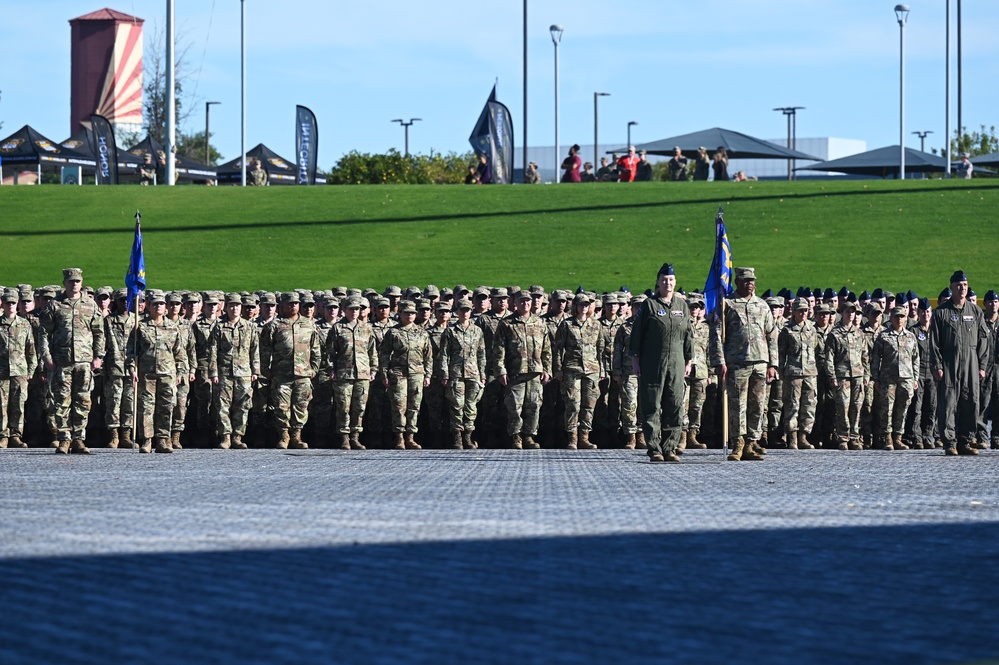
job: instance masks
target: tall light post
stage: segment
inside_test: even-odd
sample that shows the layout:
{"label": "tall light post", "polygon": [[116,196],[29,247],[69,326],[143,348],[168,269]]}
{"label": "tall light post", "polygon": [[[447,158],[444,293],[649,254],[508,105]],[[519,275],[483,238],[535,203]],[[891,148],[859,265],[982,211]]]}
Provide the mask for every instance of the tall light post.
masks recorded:
{"label": "tall light post", "polygon": [[894,8],[900,29],[900,158],[899,179],[905,180],[905,148],[904,143],[905,131],[904,126],[905,104],[904,67],[904,30],[910,9],[908,5],[898,4]]}
{"label": "tall light post", "polygon": [[946,0],[945,7],[946,14],[945,25],[946,32],[945,41],[945,47],[946,51],[945,60],[945,67],[946,71],[945,78],[946,96],[945,111],[945,144],[944,153],[946,164],[946,177],[951,178],[951,153],[950,149],[951,133],[951,66],[950,62],[951,52],[950,44],[951,30],[950,26],[951,10],[950,0]]}
{"label": "tall light post", "polygon": [[205,139],[206,143],[205,152],[205,165],[211,165],[210,158],[210,127],[209,118],[210,106],[213,105],[221,104],[221,102],[215,101],[209,101],[205,103],[206,115],[206,122]]}
{"label": "tall light post", "polygon": [[421,121],[421,118],[411,118],[407,123],[401,119],[395,119],[390,122],[398,122],[405,130],[405,155],[408,156],[409,154],[409,148],[408,150],[409,142],[408,138],[409,134],[409,127],[413,125],[417,121]]}
{"label": "tall light post", "polygon": [[241,69],[241,182],[241,186],[246,188],[247,180],[246,155],[246,58],[245,35],[245,0],[241,0],[241,23],[240,27]]}
{"label": "tall light post", "polygon": [[[777,107],[772,110],[782,112],[787,118],[788,127],[787,142],[787,149],[796,149],[796,111],[806,109],[800,106],[794,106],[792,107]],[[789,158],[787,164],[788,171],[787,178],[789,181],[793,180],[794,174],[794,158]]]}
{"label": "tall light post", "polygon": [[599,161],[598,157],[599,155],[598,120],[598,98],[602,96],[610,96],[610,93],[600,92],[594,92],[594,164],[595,168]]}
{"label": "tall light post", "polygon": [[525,174],[528,166],[528,134],[527,130],[528,110],[528,8],[528,0],[523,0],[523,115],[522,122],[523,128],[522,167]]}
{"label": "tall light post", "polygon": [[629,149],[632,144],[631,139],[631,127],[640,124],[636,121],[629,121],[627,124],[627,146]]}
{"label": "tall light post", "polygon": [[175,184],[176,134],[175,68],[174,51],[175,44],[174,13],[174,0],[167,0],[166,9],[166,47],[165,51],[166,69],[165,83],[167,95],[165,147],[166,167],[166,184],[171,186]]}
{"label": "tall light post", "polygon": [[560,42],[564,29],[561,25],[550,25],[550,32],[554,47],[554,58],[555,76],[554,80],[555,106],[555,159],[554,163],[555,175],[555,183],[558,179],[560,150],[559,139],[559,50]]}
{"label": "tall light post", "polygon": [[931,129],[926,131],[913,131],[912,134],[917,135],[921,140],[921,151],[925,153],[925,140],[926,136],[934,132]]}

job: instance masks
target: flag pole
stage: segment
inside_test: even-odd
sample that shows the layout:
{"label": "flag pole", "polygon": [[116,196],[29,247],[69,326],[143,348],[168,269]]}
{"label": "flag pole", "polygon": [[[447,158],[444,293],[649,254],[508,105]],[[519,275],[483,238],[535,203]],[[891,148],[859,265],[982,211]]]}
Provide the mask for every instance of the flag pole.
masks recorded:
{"label": "flag pole", "polygon": [[[131,301],[135,311],[134,314],[133,327],[131,336],[133,340],[133,353],[134,373],[133,377],[128,377],[133,385],[132,414],[132,440],[133,444],[138,442],[137,435],[138,387],[138,381],[134,378],[138,373],[138,340],[139,306],[143,291],[139,290]],[[137,232],[141,233],[141,214],[137,208],[135,215]]]}
{"label": "flag pole", "polygon": [[[726,368],[726,377],[720,382],[722,405],[722,423],[723,457],[727,459],[728,451],[729,427],[729,414],[727,394],[727,366]],[[720,300],[721,304],[720,311],[720,339],[722,350],[722,356],[723,366],[725,366],[724,347],[726,339],[726,324],[725,320],[726,294],[721,288],[721,264],[717,275],[716,294],[721,291]],[[716,221],[716,256],[721,257],[721,237],[719,233],[719,227]],[[723,219],[723,207],[719,206],[717,219]]]}

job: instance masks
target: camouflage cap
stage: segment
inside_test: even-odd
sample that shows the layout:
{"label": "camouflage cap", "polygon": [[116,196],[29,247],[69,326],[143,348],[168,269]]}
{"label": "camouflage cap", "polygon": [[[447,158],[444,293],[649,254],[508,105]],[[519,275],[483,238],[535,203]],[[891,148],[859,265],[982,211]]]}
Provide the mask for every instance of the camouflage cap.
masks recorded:
{"label": "camouflage cap", "polygon": [[533,300],[532,294],[527,290],[518,290],[514,295],[514,301],[529,300]]}
{"label": "camouflage cap", "polygon": [[[850,310],[855,312],[859,310],[859,306],[857,303],[850,301],[846,301],[841,303],[839,307],[839,312],[845,312],[846,310]],[[880,313],[880,306],[878,310]]]}
{"label": "camouflage cap", "polygon": [[19,299],[19,292],[15,290],[11,289],[5,289],[0,297],[0,301],[4,303],[17,303]]}
{"label": "camouflage cap", "polygon": [[259,302],[258,297],[254,294],[248,294],[246,295],[240,295],[241,299],[240,303],[242,307],[248,307],[252,308],[258,306]]}
{"label": "camouflage cap", "polygon": [[383,292],[383,296],[388,297],[394,297],[398,298],[402,296],[402,291],[399,286],[391,285],[387,286]]}
{"label": "camouflage cap", "polygon": [[451,312],[452,308],[451,303],[446,301],[439,301],[435,306],[435,311],[441,312],[442,311]]}
{"label": "camouflage cap", "polygon": [[220,301],[216,291],[209,291],[211,290],[202,292],[202,296],[204,304],[218,304]]}
{"label": "camouflage cap", "polygon": [[361,309],[362,305],[361,298],[356,296],[353,296],[346,299],[343,305],[344,309],[352,308]]}
{"label": "camouflage cap", "polygon": [[418,298],[413,301],[417,309],[423,311],[428,311],[433,309],[431,302],[429,300],[422,298]]}
{"label": "camouflage cap", "polygon": [[483,286],[479,286],[474,289],[473,297],[490,297],[491,293],[490,288]]}
{"label": "camouflage cap", "polygon": [[158,303],[166,303],[166,294],[162,290],[156,289],[148,289],[145,294],[146,301],[153,304]]}
{"label": "camouflage cap", "polygon": [[300,302],[304,305],[315,306],[316,302],[316,299],[314,295],[311,291],[306,291],[301,293],[300,294]]}
{"label": "camouflage cap", "polygon": [[259,296],[259,304],[273,306],[277,304],[277,299],[274,293],[269,292],[265,292]]}
{"label": "camouflage cap", "polygon": [[452,289],[448,287],[441,287],[440,292],[440,297],[449,299],[453,298],[454,293]]}
{"label": "camouflage cap", "polygon": [[113,294],[114,300],[127,299],[128,295],[128,289],[125,287],[121,287],[123,288],[116,289]]}
{"label": "camouflage cap", "polygon": [[408,300],[400,302],[398,310],[401,313],[416,313],[417,310],[416,305],[414,302]]}
{"label": "camouflage cap", "polygon": [[435,285],[429,283],[423,290],[423,295],[428,298],[439,298],[441,293],[439,288]]}
{"label": "camouflage cap", "polygon": [[457,300],[454,306],[454,310],[461,310],[466,309],[470,310],[473,309],[472,301],[466,298],[462,298]]}
{"label": "camouflage cap", "polygon": [[894,317],[899,316],[904,317],[908,317],[908,309],[905,307],[898,306],[900,307],[895,307],[891,309],[891,316]]}
{"label": "camouflage cap", "polygon": [[368,309],[370,306],[370,302],[368,298],[364,297],[360,297],[361,307],[361,309]]}
{"label": "camouflage cap", "polygon": [[343,286],[336,286],[332,288],[332,294],[338,297],[345,297],[347,294],[347,287]]}
{"label": "camouflage cap", "polygon": [[390,303],[388,299],[382,296],[377,296],[371,299],[372,306],[375,308],[382,307],[390,307]]}
{"label": "camouflage cap", "polygon": [[574,307],[582,305],[588,305],[592,302],[588,294],[584,292],[585,293],[579,293],[574,296],[572,300],[572,306]]}
{"label": "camouflage cap", "polygon": [[692,292],[687,296],[688,304],[699,304],[703,305],[705,301],[703,294],[698,292]]}
{"label": "camouflage cap", "polygon": [[170,291],[166,296],[166,300],[167,304],[180,304],[183,302],[183,298],[181,294],[175,291]]}
{"label": "camouflage cap", "polygon": [[422,291],[419,287],[415,286],[411,286],[406,288],[403,292],[403,298],[409,299],[413,299],[422,296]]}
{"label": "camouflage cap", "polygon": [[53,285],[46,285],[39,288],[35,290],[35,297],[41,297],[54,298],[59,293],[60,287]]}
{"label": "camouflage cap", "polygon": [[281,303],[290,304],[300,304],[300,295],[294,291],[281,293],[280,300]]}
{"label": "camouflage cap", "polygon": [[22,287],[21,286],[18,290],[19,299],[21,300],[28,301],[33,300],[34,294],[30,286],[26,288]]}
{"label": "camouflage cap", "polygon": [[508,298],[509,294],[507,289],[503,287],[496,287],[491,290],[490,294],[492,298]]}
{"label": "camouflage cap", "polygon": [[346,292],[346,297],[352,297],[363,296],[362,290],[354,288],[349,288]]}
{"label": "camouflage cap", "polygon": [[778,307],[783,308],[785,303],[783,297],[777,296],[773,296],[766,299],[767,304],[772,308]]}
{"label": "camouflage cap", "polygon": [[633,295],[630,300],[630,304],[634,307],[642,304],[647,300],[647,296],[643,294],[639,293],[640,294]]}
{"label": "camouflage cap", "polygon": [[94,288],[91,286],[87,285],[87,286],[82,287],[82,293],[87,294],[87,295],[92,297],[94,293]]}
{"label": "camouflage cap", "polygon": [[33,288],[31,284],[23,283],[22,284],[18,284],[17,288],[18,290],[22,290],[26,289],[33,292]]}
{"label": "camouflage cap", "polygon": [[458,284],[454,287],[453,292],[455,296],[459,297],[463,294],[471,293],[471,291],[468,287],[463,284]]}
{"label": "camouflage cap", "polygon": [[339,309],[345,302],[348,298],[341,298],[331,294],[325,294],[322,299],[324,306],[328,309]]}
{"label": "camouflage cap", "polygon": [[203,299],[200,293],[196,292],[188,292],[184,297],[184,304],[197,303],[201,303]]}
{"label": "camouflage cap", "polygon": [[810,307],[807,299],[799,297],[794,300],[792,306],[794,311],[809,311]]}
{"label": "camouflage cap", "polygon": [[96,291],[96,297],[100,297],[105,296],[111,299],[113,292],[113,288],[109,286],[101,286]]}
{"label": "camouflage cap", "polygon": [[364,289],[361,294],[363,298],[364,297],[369,299],[381,295],[374,289],[369,287]]}
{"label": "camouflage cap", "polygon": [[739,267],[735,269],[735,273],[736,279],[749,279],[754,280],[756,279],[755,270],[753,267]]}
{"label": "camouflage cap", "polygon": [[617,296],[614,292],[605,293],[601,296],[601,300],[604,305],[616,303],[618,302]]}
{"label": "camouflage cap", "polygon": [[242,305],[242,301],[243,297],[238,293],[236,292],[226,293],[224,301],[226,305],[235,304]]}
{"label": "camouflage cap", "polygon": [[866,309],[866,313],[869,314],[873,313],[882,314],[883,310],[881,306],[878,302],[872,302],[867,305]]}
{"label": "camouflage cap", "polygon": [[63,280],[71,280],[82,281],[82,269],[78,268],[66,268],[62,270],[63,274]]}

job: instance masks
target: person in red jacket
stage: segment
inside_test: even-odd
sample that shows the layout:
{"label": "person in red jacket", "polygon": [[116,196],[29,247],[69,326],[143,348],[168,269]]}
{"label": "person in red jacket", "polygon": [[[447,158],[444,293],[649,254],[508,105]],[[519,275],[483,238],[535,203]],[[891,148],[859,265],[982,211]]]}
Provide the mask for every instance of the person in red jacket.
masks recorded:
{"label": "person in red jacket", "polygon": [[634,182],[637,168],[640,159],[636,156],[636,151],[634,146],[630,146],[628,154],[622,157],[618,161],[618,169],[621,182]]}

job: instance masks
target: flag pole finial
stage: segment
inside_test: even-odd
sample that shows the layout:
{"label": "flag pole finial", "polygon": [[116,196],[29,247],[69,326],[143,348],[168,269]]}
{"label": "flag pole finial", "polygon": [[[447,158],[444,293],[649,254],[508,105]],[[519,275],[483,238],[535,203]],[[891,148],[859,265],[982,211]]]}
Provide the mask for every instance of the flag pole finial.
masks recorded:
{"label": "flag pole finial", "polygon": [[137,208],[135,215],[135,219],[137,223],[139,223],[141,219],[141,215],[139,210]]}

